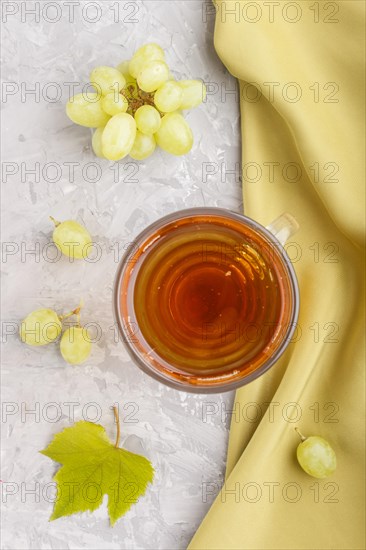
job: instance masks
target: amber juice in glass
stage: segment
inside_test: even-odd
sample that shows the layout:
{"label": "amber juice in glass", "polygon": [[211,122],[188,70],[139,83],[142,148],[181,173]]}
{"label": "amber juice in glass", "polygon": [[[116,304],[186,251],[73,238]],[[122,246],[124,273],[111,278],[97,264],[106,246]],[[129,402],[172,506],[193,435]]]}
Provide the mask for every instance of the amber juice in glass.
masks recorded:
{"label": "amber juice in glass", "polygon": [[293,282],[289,272],[290,267],[278,242],[263,228],[259,230],[255,223],[243,223],[243,217],[233,214],[226,216],[218,209],[207,209],[210,213],[196,212],[192,209],[190,213],[163,223],[141,235],[135,247],[124,260],[117,295],[117,304],[122,332],[134,357],[145,370],[175,387],[181,383],[192,388],[215,388],[225,383],[231,385],[259,369],[283,346],[285,337],[289,336],[294,319],[294,295]]}

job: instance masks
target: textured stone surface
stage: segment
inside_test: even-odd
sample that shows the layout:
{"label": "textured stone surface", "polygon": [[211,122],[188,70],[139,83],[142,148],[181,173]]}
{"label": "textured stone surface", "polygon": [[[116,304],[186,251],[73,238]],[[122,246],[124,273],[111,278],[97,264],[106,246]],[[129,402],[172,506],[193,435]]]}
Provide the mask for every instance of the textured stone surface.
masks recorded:
{"label": "textured stone surface", "polygon": [[[210,5],[194,0],[184,2],[159,0],[142,2],[74,2],[74,18],[70,18],[70,8],[63,1],[55,2],[10,2],[3,18],[3,119],[3,205],[2,236],[8,254],[3,255],[3,331],[11,332],[28,312],[40,307],[50,307],[64,313],[84,299],[83,323],[99,323],[100,331],[90,359],[82,366],[73,368],[64,364],[56,343],[42,349],[26,347],[15,335],[3,336],[2,394],[3,408],[2,429],[4,458],[1,476],[3,483],[3,549],[172,549],[185,548],[213,499],[204,495],[202,483],[220,484],[224,471],[229,419],[221,416],[221,407],[229,409],[233,395],[190,395],[167,388],[145,375],[131,362],[121,342],[116,341],[111,303],[114,274],[124,247],[141,229],[164,214],[188,207],[207,205],[241,210],[241,188],[235,168],[239,158],[239,114],[235,95],[224,92],[235,89],[235,83],[223,67],[213,48],[213,16]],[[160,43],[175,76],[201,78],[210,83],[208,101],[185,115],[195,134],[195,146],[188,156],[179,159],[159,151],[144,163],[134,164],[127,159],[118,165],[94,158],[90,148],[91,131],[71,124],[64,112],[71,82],[76,82],[75,93],[81,89],[94,65],[114,65],[129,57],[137,47],[150,40]],[[115,435],[111,406],[118,402],[122,419],[122,444],[149,457],[156,468],[156,478],[146,495],[113,529],[109,528],[105,501],[97,513],[78,515],[48,523],[52,508],[52,477],[58,466],[40,453],[56,432],[83,418],[103,423],[112,439]],[[52,230],[48,215],[61,219],[76,218],[88,227],[97,245],[98,261],[71,263],[64,257],[54,262],[55,250],[49,244]],[[214,402],[215,414],[204,418],[209,404]],[[27,10],[40,9],[39,20]],[[36,495],[26,492],[36,488]],[[205,170],[215,173],[206,177]],[[36,255],[25,251],[36,249]]]}

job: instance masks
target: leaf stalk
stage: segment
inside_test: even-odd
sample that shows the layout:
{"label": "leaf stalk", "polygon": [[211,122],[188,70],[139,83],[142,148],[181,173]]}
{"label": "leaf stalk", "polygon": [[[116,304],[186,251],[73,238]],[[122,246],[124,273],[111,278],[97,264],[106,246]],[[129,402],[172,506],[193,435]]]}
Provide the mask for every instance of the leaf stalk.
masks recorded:
{"label": "leaf stalk", "polygon": [[118,410],[117,406],[113,406],[114,415],[117,426],[117,431],[116,436],[115,447],[117,448],[119,447],[120,435],[120,424]]}

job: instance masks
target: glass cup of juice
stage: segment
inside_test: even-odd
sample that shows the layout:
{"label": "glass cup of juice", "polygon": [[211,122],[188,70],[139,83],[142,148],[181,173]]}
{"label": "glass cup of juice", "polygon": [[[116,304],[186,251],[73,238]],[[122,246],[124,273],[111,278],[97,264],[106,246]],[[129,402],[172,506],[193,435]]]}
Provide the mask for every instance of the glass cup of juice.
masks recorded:
{"label": "glass cup of juice", "polygon": [[253,380],[268,370],[282,354],[292,338],[298,317],[299,295],[296,275],[283,246],[287,239],[299,228],[292,215],[284,214],[266,228],[247,217],[221,208],[192,208],[165,216],[151,225],[140,234],[127,250],[118,268],[114,288],[114,312],[119,332],[134,362],[146,373],[163,383],[180,390],[205,393],[220,392],[235,389]]}

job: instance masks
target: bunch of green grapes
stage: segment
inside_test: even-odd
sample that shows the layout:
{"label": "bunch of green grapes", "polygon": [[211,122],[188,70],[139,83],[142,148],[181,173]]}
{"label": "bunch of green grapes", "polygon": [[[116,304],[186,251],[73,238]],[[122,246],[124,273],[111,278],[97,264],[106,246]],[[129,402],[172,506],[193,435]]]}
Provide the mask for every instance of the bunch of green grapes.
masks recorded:
{"label": "bunch of green grapes", "polygon": [[80,325],[80,312],[82,305],[71,312],[63,315],[59,315],[54,311],[50,309],[39,309],[32,312],[22,321],[20,328],[20,337],[23,342],[31,346],[43,346],[57,340],[61,334],[63,329],[62,321],[74,315],[77,315],[77,324],[66,329],[62,335],[60,342],[60,350],[64,360],[70,364],[77,365],[82,363],[89,357],[91,350],[91,339],[87,329]]}
{"label": "bunch of green grapes", "polygon": [[78,94],[70,99],[66,108],[67,115],[75,123],[87,127],[96,128],[92,140],[92,146],[95,154],[99,157],[114,161],[120,160],[129,155],[136,160],[147,159],[155,150],[157,145],[169,153],[175,155],[183,155],[189,152],[193,144],[193,133],[180,111],[198,106],[206,98],[206,88],[201,80],[188,80],[176,81],[171,75],[162,48],[156,44],[151,43],[143,46],[136,51],[131,60],[123,62],[116,67],[101,66],[94,69],[89,79],[97,92],[86,94]]}

